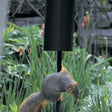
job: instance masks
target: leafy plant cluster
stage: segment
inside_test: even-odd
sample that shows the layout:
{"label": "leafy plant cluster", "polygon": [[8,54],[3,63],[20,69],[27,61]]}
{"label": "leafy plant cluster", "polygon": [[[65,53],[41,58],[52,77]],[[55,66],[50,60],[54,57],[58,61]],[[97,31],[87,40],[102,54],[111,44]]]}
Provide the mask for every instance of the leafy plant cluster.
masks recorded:
{"label": "leafy plant cluster", "polygon": [[[4,40],[3,47],[4,45],[3,55],[1,56],[2,60],[2,66],[0,74],[0,112],[17,112],[18,109],[23,100],[28,97],[31,93],[36,92],[37,92],[41,89],[41,85],[43,80],[46,76],[47,75],[51,73],[56,72],[57,57],[57,53],[54,51],[44,51],[43,46],[44,42],[44,38],[42,38],[42,33],[41,35],[42,30],[36,25],[24,27],[19,27],[14,24],[8,22],[9,26],[4,32]],[[84,49],[79,48],[81,47],[76,47],[75,38],[74,36],[74,47],[72,52],[63,52],[62,63],[68,70],[72,75],[74,79],[78,82],[78,84],[80,91],[80,101],[78,101],[74,108],[74,101],[73,97],[65,93],[64,94],[62,105],[62,112],[111,112],[112,110],[112,100],[111,102],[112,96],[112,68],[109,63],[109,62],[112,58],[98,57],[91,55],[93,54],[89,54],[86,52],[87,46],[86,44]],[[55,111],[55,105],[51,103],[49,103],[43,112],[47,112],[45,111],[51,112]],[[24,52],[22,52],[22,55],[18,55],[20,53],[15,51],[18,50],[20,46],[24,47]],[[91,60],[95,59],[95,61]],[[85,38],[87,38],[86,35]]]}

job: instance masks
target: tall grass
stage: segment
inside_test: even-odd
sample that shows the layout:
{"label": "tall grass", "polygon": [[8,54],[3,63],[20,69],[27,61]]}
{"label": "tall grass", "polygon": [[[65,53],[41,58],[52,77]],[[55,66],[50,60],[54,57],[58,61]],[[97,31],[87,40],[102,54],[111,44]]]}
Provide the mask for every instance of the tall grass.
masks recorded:
{"label": "tall grass", "polygon": [[[32,93],[40,91],[42,82],[45,77],[49,74],[55,72],[56,72],[57,58],[56,54],[57,55],[55,51],[44,51],[43,46],[43,39],[41,35],[41,31],[37,25],[25,27],[26,28],[21,28],[15,25],[10,23],[10,27],[6,31],[4,34],[5,43],[4,44],[5,48],[3,56],[2,65],[3,67],[1,73],[1,86],[2,84],[1,96],[0,109],[6,109],[10,112],[16,112],[18,108],[22,101],[26,98]],[[104,110],[108,112],[112,112],[108,110],[110,109],[111,111],[111,102],[109,99],[112,95],[109,88],[111,87],[106,83],[112,81],[112,80],[110,80],[112,77],[110,68],[107,68],[109,65],[108,61],[112,59],[112,58],[108,58],[102,60],[94,56],[98,63],[95,63],[89,60],[92,55],[87,53],[87,34],[89,26],[89,23],[88,23],[85,36],[86,40],[85,48],[81,49],[79,47],[75,48],[73,48],[73,51],[68,53],[69,52],[63,52],[62,59],[62,64],[66,67],[73,77],[78,83],[79,88],[80,92],[80,101],[74,106],[74,98],[68,94],[64,93],[64,96],[62,104],[62,112],[79,112],[77,111],[84,112],[90,112],[93,108],[95,112],[99,112]],[[28,54],[23,53],[23,57],[18,62],[17,58],[13,58],[14,51],[13,50],[14,48],[18,48],[20,46],[24,46],[27,51],[28,49]],[[43,112],[55,112],[55,106],[53,103],[49,103]],[[108,86],[108,92],[107,89],[106,89],[99,91],[96,90],[99,88],[104,88],[99,85],[104,84],[105,88]],[[3,104],[4,96],[6,100],[6,108]],[[26,58],[27,63],[23,63]],[[106,93],[104,94],[103,95],[103,90]],[[89,105],[92,108],[88,108]],[[91,11],[90,16],[90,18],[92,13]],[[102,105],[100,106],[99,101]],[[106,69],[102,68],[106,67]],[[91,105],[88,104],[91,103]],[[105,96],[107,95],[108,97]]]}

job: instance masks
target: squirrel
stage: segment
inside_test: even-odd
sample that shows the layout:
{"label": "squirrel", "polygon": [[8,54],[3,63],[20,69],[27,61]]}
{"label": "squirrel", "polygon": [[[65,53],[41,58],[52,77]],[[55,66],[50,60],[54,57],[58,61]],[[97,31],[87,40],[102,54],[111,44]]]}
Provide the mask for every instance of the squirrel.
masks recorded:
{"label": "squirrel", "polygon": [[76,81],[74,81],[73,77],[71,75],[63,65],[62,64],[62,68],[61,71],[57,73],[53,73],[49,75],[44,79],[42,84],[41,91],[36,93],[31,94],[24,102],[20,105],[19,110],[18,112],[41,112],[44,108],[48,102],[55,102],[61,100],[63,100],[63,93],[61,92],[65,92],[70,94],[76,98],[76,100],[79,100],[78,96],[79,92],[79,90],[78,85]]}

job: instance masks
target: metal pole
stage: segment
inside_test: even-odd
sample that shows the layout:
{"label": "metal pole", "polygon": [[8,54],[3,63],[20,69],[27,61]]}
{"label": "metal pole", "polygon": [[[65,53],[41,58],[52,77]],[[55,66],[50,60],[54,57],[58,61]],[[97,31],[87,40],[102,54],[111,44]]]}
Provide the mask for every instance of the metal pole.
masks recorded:
{"label": "metal pole", "polygon": [[[62,55],[62,51],[57,51],[57,72],[60,72],[61,71],[61,67]],[[57,101],[56,104],[56,112],[61,112],[61,101]]]}

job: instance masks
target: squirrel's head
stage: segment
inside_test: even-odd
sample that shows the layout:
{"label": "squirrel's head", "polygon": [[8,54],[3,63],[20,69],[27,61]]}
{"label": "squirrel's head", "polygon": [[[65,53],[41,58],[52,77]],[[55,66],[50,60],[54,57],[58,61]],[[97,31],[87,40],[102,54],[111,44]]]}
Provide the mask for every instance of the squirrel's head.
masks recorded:
{"label": "squirrel's head", "polygon": [[71,85],[71,92],[72,96],[73,96],[77,99],[79,94],[79,90],[77,82],[75,80],[75,83]]}
{"label": "squirrel's head", "polygon": [[74,101],[74,106],[78,100],[79,102],[79,90],[77,82],[75,82],[74,86],[72,88],[72,93],[75,95],[73,96],[77,99]]}
{"label": "squirrel's head", "polygon": [[[74,83],[69,84],[69,85],[66,92],[70,94],[76,98],[75,104],[78,99],[79,101],[78,94],[79,96],[79,91],[78,84],[75,80]],[[71,79],[73,79],[71,75],[66,68],[62,65],[62,68],[60,72],[66,72]]]}
{"label": "squirrel's head", "polygon": [[72,97],[73,95],[75,99],[76,97],[76,101],[74,103],[75,105],[78,100],[79,102],[79,90],[77,82],[73,83],[75,84],[70,84],[66,92],[72,95]]}
{"label": "squirrel's head", "polygon": [[76,99],[74,102],[74,106],[78,100],[79,102],[79,90],[77,82],[75,82],[75,84],[72,89],[72,94],[73,92],[74,96]]}
{"label": "squirrel's head", "polygon": [[71,89],[72,89],[72,93],[74,94],[74,97],[78,98],[79,92],[79,90],[77,82],[75,82],[75,83]]}

